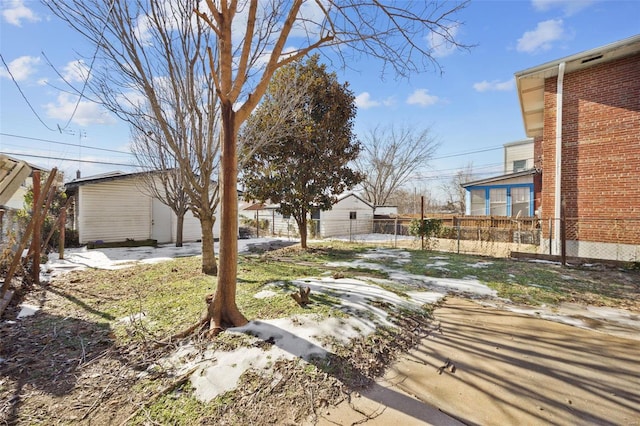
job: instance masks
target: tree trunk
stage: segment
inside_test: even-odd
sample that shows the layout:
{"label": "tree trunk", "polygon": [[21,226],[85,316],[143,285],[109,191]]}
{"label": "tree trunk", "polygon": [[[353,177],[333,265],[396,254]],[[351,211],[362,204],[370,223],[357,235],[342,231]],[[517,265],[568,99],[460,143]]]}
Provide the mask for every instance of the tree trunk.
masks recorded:
{"label": "tree trunk", "polygon": [[183,232],[184,220],[185,212],[181,212],[183,213],[177,215],[176,228],[176,241],[175,246],[178,247],[182,247],[183,245]]}
{"label": "tree trunk", "polygon": [[213,214],[209,212],[203,213],[200,218],[202,237],[202,254],[203,258],[202,263],[202,272],[209,275],[218,275],[218,268],[215,256],[213,229],[214,221]]}
{"label": "tree trunk", "polygon": [[229,326],[242,326],[248,322],[236,306],[237,263],[238,211],[237,178],[237,154],[235,120],[231,102],[221,100],[222,135],[221,152],[220,191],[221,222],[220,231],[220,266],[218,276],[218,283],[213,302],[209,305],[210,327],[210,334],[215,334]]}
{"label": "tree trunk", "polygon": [[307,210],[303,209],[301,216],[298,221],[298,217],[297,219],[298,225],[300,235],[301,249],[306,249],[307,247],[307,236],[308,232],[307,227],[307,216],[306,211]]}

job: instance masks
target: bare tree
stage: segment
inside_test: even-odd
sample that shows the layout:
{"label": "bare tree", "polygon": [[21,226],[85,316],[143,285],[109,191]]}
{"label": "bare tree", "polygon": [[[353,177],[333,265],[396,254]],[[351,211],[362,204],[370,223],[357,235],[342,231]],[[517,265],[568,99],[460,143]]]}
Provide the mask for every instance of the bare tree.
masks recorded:
{"label": "bare tree", "polygon": [[359,170],[367,176],[362,184],[366,198],[374,205],[385,205],[391,195],[399,189],[417,173],[426,167],[437,149],[438,145],[428,129],[419,130],[414,128],[404,127],[397,129],[393,125],[385,128],[377,127],[367,132],[363,138],[363,150],[356,162]]}
{"label": "bare tree", "polygon": [[425,212],[434,212],[437,206],[437,203],[428,187],[422,185],[419,187],[414,187],[412,190],[405,187],[398,189],[390,194],[385,205],[396,206],[399,214],[419,214],[422,209],[422,202],[424,199],[424,208]]}
{"label": "bare tree", "polygon": [[189,210],[190,200],[185,187],[185,180],[178,163],[171,151],[163,141],[157,141],[154,136],[160,132],[141,133],[141,125],[133,129],[131,148],[138,162],[147,172],[139,175],[138,182],[141,189],[152,197],[157,199],[170,208],[176,216],[176,230],[175,247],[183,247],[183,238],[184,218]]}
{"label": "bare tree", "polygon": [[[205,22],[215,35],[215,43],[211,43],[205,31],[192,43],[177,43],[181,47],[187,45],[197,47],[180,63],[176,60],[168,60],[171,66],[162,70],[165,77],[175,81],[176,93],[186,89],[183,82],[198,82],[192,75],[175,75],[174,67],[192,69],[200,65],[200,47],[205,43],[209,45],[210,86],[202,88],[208,95],[210,115],[194,113],[194,126],[197,118],[211,124],[217,98],[221,121],[220,202],[221,206],[220,265],[217,288],[208,309],[211,334],[229,325],[244,325],[247,321],[236,306],[238,211],[238,165],[237,134],[240,127],[259,103],[275,71],[315,50],[336,47],[333,51],[346,64],[349,56],[367,55],[381,60],[383,73],[388,67],[397,75],[405,76],[428,69],[439,69],[434,46],[426,41],[429,37],[448,47],[464,47],[454,39],[455,29],[461,24],[455,20],[455,14],[467,5],[468,1],[452,2],[401,1],[392,3],[363,0],[332,1],[274,0],[263,2],[256,0],[205,0],[196,12],[200,19],[181,28],[201,30],[200,23]],[[162,102],[154,91],[155,70],[150,55],[134,55],[150,45],[157,47],[152,51],[169,56],[174,52],[173,38],[159,28],[173,28],[176,20],[186,23],[196,0],[177,2],[151,2],[146,7],[128,0],[113,0],[107,3],[96,0],[52,0],[49,5],[56,14],[69,22],[98,46],[124,76],[133,80],[133,85],[144,93],[168,143],[174,151],[178,151],[169,123],[162,113]],[[200,159],[198,174],[195,170],[192,177],[203,176],[197,181],[188,179],[195,195],[204,196],[202,182],[209,180],[208,170]],[[137,37],[140,28],[152,26],[160,24],[150,40]],[[194,92],[181,97],[199,111]],[[202,146],[201,155],[209,155],[210,144]],[[123,49],[108,49],[118,39]],[[173,8],[173,14],[160,14],[159,9]],[[180,159],[180,167],[193,167],[185,161]],[[152,16],[140,22],[139,16]],[[208,140],[215,139],[212,131]]]}
{"label": "bare tree", "polygon": [[469,162],[466,166],[458,170],[449,181],[442,184],[442,189],[445,194],[447,207],[448,208],[458,214],[465,214],[466,210],[466,191],[461,185],[465,183],[473,180],[473,163]]}
{"label": "bare tree", "polygon": [[404,2],[386,5],[365,0],[329,1],[275,0],[267,3],[256,0],[206,0],[206,7],[196,13],[212,28],[217,37],[217,42],[210,50],[210,63],[213,80],[220,99],[222,129],[221,158],[221,211],[220,270],[215,297],[209,305],[210,329],[214,334],[227,325],[241,325],[247,322],[236,306],[235,298],[237,266],[238,201],[237,188],[238,171],[237,134],[240,127],[259,103],[275,71],[285,65],[321,48],[348,45],[349,49],[338,48],[338,52],[350,52],[369,55],[381,59],[383,64],[391,66],[397,75],[405,75],[431,67],[437,67],[433,47],[425,43],[425,37],[435,34],[445,43],[455,47],[460,46],[453,36],[455,27],[459,25],[452,16],[468,3]]}
{"label": "bare tree", "polygon": [[166,154],[180,172],[173,181],[166,180],[166,193],[182,189],[189,200],[192,211],[201,223],[203,256],[201,269],[208,274],[217,274],[213,234],[214,214],[219,199],[217,186],[213,183],[219,161],[218,103],[215,86],[209,76],[207,47],[214,43],[211,29],[193,14],[199,0],[164,2],[137,0],[52,0],[46,3],[53,13],[64,20],[96,46],[96,53],[86,64],[92,68],[87,80],[87,87],[95,99],[130,125],[137,141],[149,147],[147,158]]}

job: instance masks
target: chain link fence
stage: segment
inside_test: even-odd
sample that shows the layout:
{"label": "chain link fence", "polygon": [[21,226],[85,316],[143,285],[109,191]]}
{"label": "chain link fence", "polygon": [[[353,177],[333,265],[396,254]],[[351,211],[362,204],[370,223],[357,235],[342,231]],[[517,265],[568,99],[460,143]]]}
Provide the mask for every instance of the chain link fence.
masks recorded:
{"label": "chain link fence", "polygon": [[541,232],[536,221],[529,218],[522,219],[479,217],[457,217],[450,216],[439,218],[443,225],[439,234],[436,238],[421,238],[410,235],[409,230],[410,224],[415,218],[402,218],[372,219],[371,224],[371,234],[350,234],[331,238],[363,243],[373,243],[396,247],[404,247],[418,249],[423,248],[460,253],[476,254],[500,257],[508,257],[512,251],[536,253],[538,251]]}
{"label": "chain link fence", "polygon": [[[437,237],[423,240],[409,234],[410,223],[417,217],[391,217],[385,218],[332,220],[329,226],[316,220],[308,221],[308,239],[337,240],[394,247],[423,248],[444,251],[500,257],[508,257],[513,252],[540,254],[561,255],[563,244],[568,257],[636,262],[640,261],[640,218],[618,218],[612,219],[590,218],[542,219],[528,217],[522,218],[479,216],[425,215],[425,218],[434,218],[442,220],[442,229]],[[297,226],[290,225],[285,235],[281,232],[276,236],[298,238]]]}
{"label": "chain link fence", "polygon": [[5,210],[0,208],[0,248],[5,249],[8,245],[13,244],[21,239],[24,232],[24,228],[25,224],[24,221],[20,221],[17,210],[9,209]]}
{"label": "chain link fence", "polygon": [[568,217],[563,219],[559,218],[551,218],[541,221],[542,228],[541,247],[540,252],[553,255],[560,255],[564,252],[564,256],[588,259],[598,259],[631,262],[640,262],[640,218],[616,218]]}

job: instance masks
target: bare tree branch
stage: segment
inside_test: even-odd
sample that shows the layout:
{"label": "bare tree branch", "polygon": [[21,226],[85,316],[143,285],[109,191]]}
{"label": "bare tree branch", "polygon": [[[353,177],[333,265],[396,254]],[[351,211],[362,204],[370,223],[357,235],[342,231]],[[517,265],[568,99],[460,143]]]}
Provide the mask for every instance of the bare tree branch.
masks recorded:
{"label": "bare tree branch", "polygon": [[157,169],[174,171],[154,175],[153,184],[161,184],[152,190],[158,198],[176,208],[176,215],[183,211],[186,195],[188,206],[201,223],[203,251],[203,272],[216,273],[217,267],[213,244],[214,212],[218,203],[218,190],[214,182],[218,171],[219,144],[218,105],[215,88],[209,74],[207,48],[213,43],[212,30],[203,20],[197,19],[193,12],[198,6],[198,0],[187,0],[176,2],[148,2],[144,0],[51,0],[47,4],[51,11],[79,31],[89,40],[98,46],[100,60],[92,70],[88,84],[91,92],[105,107],[130,125],[133,139],[132,147],[145,170]]}
{"label": "bare tree branch", "polygon": [[391,126],[387,128],[377,127],[371,130],[364,136],[363,145],[363,151],[356,161],[357,167],[366,177],[365,181],[361,184],[366,198],[375,205],[384,205],[392,194],[399,189],[416,174],[427,166],[438,146],[435,140],[431,135],[429,129],[417,129],[405,127],[398,129]]}

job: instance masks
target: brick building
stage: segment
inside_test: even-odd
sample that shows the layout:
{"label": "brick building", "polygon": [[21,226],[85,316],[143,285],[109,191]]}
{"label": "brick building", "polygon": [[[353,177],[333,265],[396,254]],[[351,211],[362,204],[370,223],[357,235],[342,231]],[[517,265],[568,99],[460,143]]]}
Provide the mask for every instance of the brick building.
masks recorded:
{"label": "brick building", "polygon": [[617,42],[528,69],[515,74],[526,134],[534,139],[534,163],[537,170],[541,170],[541,177],[535,184],[536,209],[542,221],[543,239],[542,252],[560,253],[560,216],[563,208],[566,222],[567,255],[594,258],[640,261],[640,34]]}

